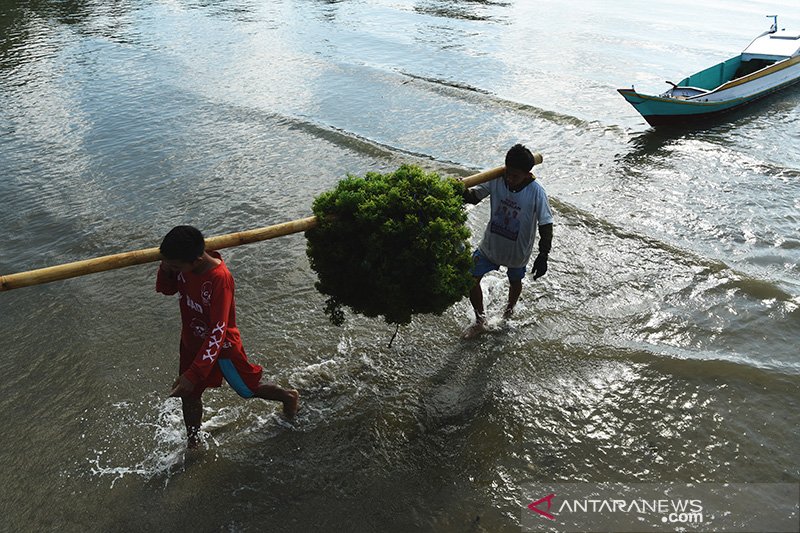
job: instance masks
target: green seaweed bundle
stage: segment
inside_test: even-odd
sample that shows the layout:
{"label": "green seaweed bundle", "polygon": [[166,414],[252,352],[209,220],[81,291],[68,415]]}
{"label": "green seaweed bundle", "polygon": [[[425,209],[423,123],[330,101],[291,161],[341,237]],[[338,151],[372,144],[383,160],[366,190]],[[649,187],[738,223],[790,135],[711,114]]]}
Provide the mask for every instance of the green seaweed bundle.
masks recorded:
{"label": "green seaweed bundle", "polygon": [[471,259],[468,243],[470,233],[466,225],[467,216],[462,203],[463,184],[454,178],[442,179],[437,173],[428,173],[416,166],[404,165],[391,174],[368,173],[362,178],[350,175],[339,183],[336,188],[317,197],[312,206],[320,224],[307,232],[307,253],[311,266],[318,274],[317,289],[328,297],[324,310],[334,324],[341,325],[344,320],[344,307],[369,317],[383,316],[389,324],[408,324],[414,314],[440,314],[467,294],[474,281],[470,273]]}

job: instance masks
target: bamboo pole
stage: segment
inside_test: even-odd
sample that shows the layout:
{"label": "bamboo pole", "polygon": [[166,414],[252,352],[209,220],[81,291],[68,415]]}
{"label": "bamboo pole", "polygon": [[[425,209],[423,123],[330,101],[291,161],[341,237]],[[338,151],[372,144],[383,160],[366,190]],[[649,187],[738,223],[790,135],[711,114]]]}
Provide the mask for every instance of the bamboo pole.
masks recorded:
{"label": "bamboo pole", "polygon": [[[155,261],[163,260],[158,247],[144,249],[94,258],[13,274],[0,276],[0,291],[4,291],[66,279]],[[312,216],[301,219],[256,229],[213,237],[206,239],[206,249],[216,250],[250,243],[308,230],[317,225],[317,216]]]}
{"label": "bamboo pole", "polygon": [[502,176],[505,170],[505,166],[501,166],[486,171],[463,178],[461,180],[467,188],[469,188],[485,182],[490,181],[498,177]]}
{"label": "bamboo pole", "polygon": [[[18,273],[0,276],[0,291],[4,291],[56,281],[161,260],[159,248],[155,247],[94,258]],[[206,238],[206,249],[215,250],[242,245],[306,231],[319,224],[316,215],[305,218],[255,229],[213,237]],[[501,166],[462,179],[466,187],[472,187],[499,177],[503,174],[505,167]],[[541,155],[535,153],[537,164],[541,162]]]}

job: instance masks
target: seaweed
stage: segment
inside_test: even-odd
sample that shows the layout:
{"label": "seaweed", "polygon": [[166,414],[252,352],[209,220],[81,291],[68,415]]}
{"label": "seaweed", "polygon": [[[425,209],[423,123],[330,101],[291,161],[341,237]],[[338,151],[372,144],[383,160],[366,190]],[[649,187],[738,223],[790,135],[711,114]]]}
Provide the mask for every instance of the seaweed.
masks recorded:
{"label": "seaweed", "polygon": [[455,178],[444,178],[412,165],[404,165],[392,173],[384,174],[369,172],[362,178],[350,175],[339,183],[334,190],[323,193],[314,200],[313,210],[320,224],[306,232],[308,257],[312,268],[318,274],[317,290],[328,297],[324,310],[333,324],[342,325],[345,318],[344,307],[368,317],[383,316],[388,324],[407,325],[415,314],[440,314],[468,293],[474,282],[470,272],[472,261],[468,244],[470,233],[466,225],[467,216],[462,201],[464,185]]}

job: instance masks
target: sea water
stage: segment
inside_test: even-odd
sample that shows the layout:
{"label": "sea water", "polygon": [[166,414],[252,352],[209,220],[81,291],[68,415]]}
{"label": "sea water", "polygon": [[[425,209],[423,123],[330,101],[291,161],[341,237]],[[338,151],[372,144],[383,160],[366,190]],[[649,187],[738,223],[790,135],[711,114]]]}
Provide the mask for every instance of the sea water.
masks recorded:
{"label": "sea water", "polygon": [[[519,141],[545,156],[535,173],[550,197],[556,221],[549,272],[536,282],[528,276],[515,316],[475,341],[458,339],[473,317],[466,298],[440,316],[419,316],[387,347],[394,329],[380,321],[350,315],[342,328],[328,323],[300,234],[223,251],[237,282],[238,320],[248,354],[274,381],[300,389],[304,408],[294,422],[285,422],[275,404],[242,400],[226,387],[206,393],[203,450],[186,454],[179,401],[166,398],[176,375],[179,321],[176,301],[155,293],[154,263],[0,294],[4,341],[0,359],[0,528],[5,530],[324,531],[519,531],[531,483],[797,483],[800,479],[800,281],[800,92],[793,88],[700,129],[653,131],[614,89],[632,86],[649,93],[739,52],[779,14],[779,26],[800,30],[796,2],[572,2],[458,2],[453,0],[255,1],[148,0],[133,2],[4,2],[0,8],[0,273],[5,274],[156,245],[172,225],[193,223],[210,236],[308,217],[313,199],[348,174],[391,171],[406,162],[457,177],[499,166],[508,147]],[[485,299],[493,322],[502,311],[508,285],[502,272],[484,278]],[[488,220],[488,202],[468,209],[474,246]]]}

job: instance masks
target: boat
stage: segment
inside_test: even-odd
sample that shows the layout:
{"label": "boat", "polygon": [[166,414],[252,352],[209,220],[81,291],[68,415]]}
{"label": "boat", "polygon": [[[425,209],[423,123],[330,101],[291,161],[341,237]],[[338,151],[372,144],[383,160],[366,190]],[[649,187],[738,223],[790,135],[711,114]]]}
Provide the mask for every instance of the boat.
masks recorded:
{"label": "boat", "polygon": [[683,124],[711,117],[745,105],[800,81],[800,32],[789,32],[784,29],[778,30],[777,16],[769,15],[774,20],[771,28],[754,39],[739,55],[687,77],[676,84],[668,81],[670,89],[657,96],[638,93],[633,86],[629,89],[618,89],[619,93],[638,111],[651,126]]}

